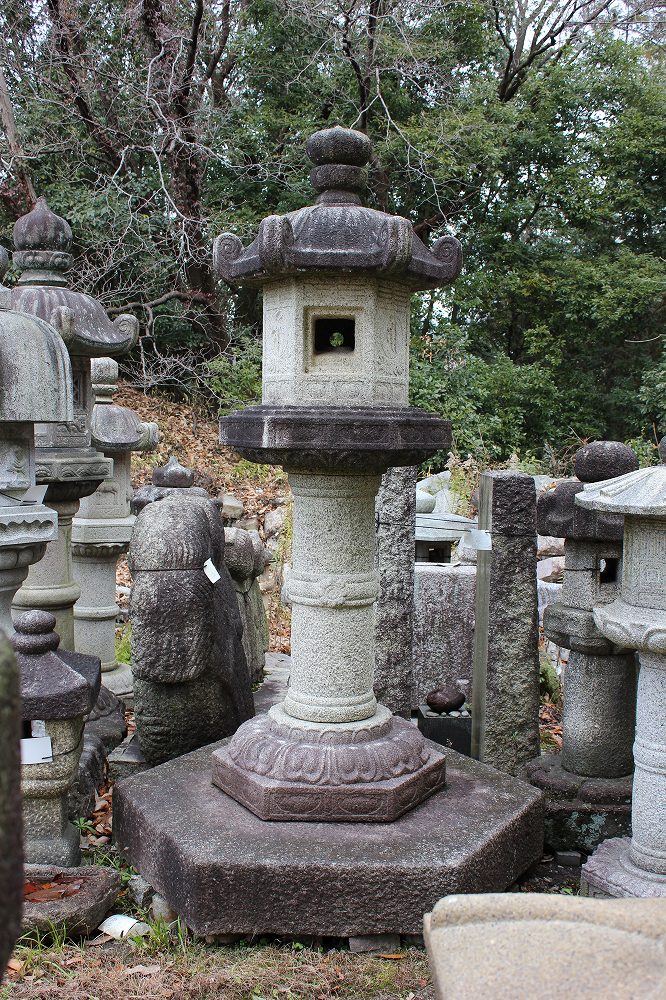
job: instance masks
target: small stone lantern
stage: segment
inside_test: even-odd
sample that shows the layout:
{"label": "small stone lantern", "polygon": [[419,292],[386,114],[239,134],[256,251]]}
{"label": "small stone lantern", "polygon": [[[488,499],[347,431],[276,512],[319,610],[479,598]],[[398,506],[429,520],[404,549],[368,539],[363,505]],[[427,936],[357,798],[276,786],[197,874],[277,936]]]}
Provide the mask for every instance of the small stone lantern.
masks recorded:
{"label": "small stone lantern", "polygon": [[630,447],[617,441],[598,441],[581,447],[574,456],[575,479],[562,481],[555,489],[544,493],[537,504],[537,529],[540,534],[565,538],[565,572],[561,598],[544,611],[544,632],[553,643],[571,650],[564,677],[563,745],[561,754],[545,754],[526,765],[526,777],[547,792],[549,800],[547,841],[551,847],[589,851],[603,839],[628,829],[635,721],[636,669],[634,651],[619,647],[599,631],[594,620],[593,610],[612,601],[619,595],[624,519],[621,514],[584,509],[574,502],[587,485],[637,470],[639,462]]}
{"label": "small stone lantern", "polygon": [[[52,326],[40,319],[11,309],[11,291],[0,284],[0,370],[2,374],[0,401],[0,625],[8,634],[13,631],[11,608],[15,593],[28,574],[28,567],[43,557],[47,544],[57,534],[57,514],[41,502],[40,492],[35,489],[36,479],[34,433],[36,421],[62,424],[73,419],[71,367],[65,346]],[[4,248],[0,248],[0,283],[8,267],[8,257]]]}
{"label": "small stone lantern", "polygon": [[55,614],[63,648],[74,649],[73,606],[81,594],[72,574],[71,542],[72,520],[78,509],[80,500],[94,492],[103,480],[112,477],[113,461],[91,445],[90,422],[93,404],[89,361],[92,357],[123,354],[132,348],[138,335],[138,322],[132,315],[122,315],[111,321],[97,300],[70,287],[65,275],[72,263],[71,247],[72,233],[67,222],[50,211],[44,199],[39,197],[34,208],[15,223],[13,234],[15,247],[14,263],[21,273],[16,287],[12,289],[12,307],[47,321],[58,330],[71,356],[74,418],[55,424],[38,423],[35,430],[37,483],[47,485],[45,503],[58,512],[58,539],[49,548],[43,560],[30,571],[26,583],[17,594],[14,603],[17,614],[26,609],[40,608]]}
{"label": "small stone lantern", "polygon": [[[94,704],[100,689],[100,662],[98,658],[59,650],[60,639],[55,630],[56,618],[47,612],[31,611],[20,615],[15,622],[16,631],[11,640],[20,670],[24,734],[24,761],[22,769],[23,810],[26,863],[67,867],[76,866],[80,860],[80,834],[67,818],[67,795],[76,775],[83,742],[84,719]],[[25,760],[33,740],[50,742],[43,753],[43,760]]]}
{"label": "small stone lantern", "polygon": [[78,515],[73,519],[72,552],[74,576],[80,586],[81,595],[74,608],[75,645],[77,651],[101,658],[104,685],[120,697],[131,693],[132,677],[129,665],[116,663],[115,654],[115,626],[118,609],[116,602],[116,566],[119,556],[127,551],[135,517],[129,508],[132,496],[130,467],[132,451],[151,451],[158,445],[159,435],[157,424],[141,422],[132,410],[114,404],[113,397],[117,389],[118,365],[113,358],[99,358],[92,361],[92,386],[95,400],[90,421],[92,444],[113,460],[113,477],[102,483],[94,493],[82,499]]}
{"label": "small stone lantern", "polygon": [[623,570],[621,593],[612,603],[595,608],[594,620],[599,631],[618,647],[638,650],[640,659],[634,751],[635,768],[632,805],[632,838],[614,838],[603,842],[583,868],[582,883],[590,895],[615,896],[666,896],[666,440],[664,436],[659,447],[661,464],[599,483],[586,484],[584,491],[576,497],[576,504],[585,510],[624,516]]}
{"label": "small stone lantern", "polygon": [[388,467],[414,465],[450,444],[450,426],[445,422],[407,405],[411,292],[448,284],[460,273],[461,247],[453,237],[442,237],[429,251],[419,239],[408,220],[363,207],[360,198],[372,146],[365,134],[337,127],[314,134],[307,143],[312,183],[319,194],[315,205],[262,221],[256,241],[245,250],[236,236],[224,235],[215,242],[217,272],[230,282],[263,287],[263,404],[221,419],[221,440],[252,461],[285,466],[294,497],[293,564],[288,586],[292,610],[292,653],[290,686],[284,703],[240,727],[228,746],[213,753],[213,782],[256,814],[267,820],[392,821],[445,784],[444,756],[425,742],[416,728],[377,703],[373,690],[374,648],[374,607],[379,589],[375,561],[374,505],[382,474]]}

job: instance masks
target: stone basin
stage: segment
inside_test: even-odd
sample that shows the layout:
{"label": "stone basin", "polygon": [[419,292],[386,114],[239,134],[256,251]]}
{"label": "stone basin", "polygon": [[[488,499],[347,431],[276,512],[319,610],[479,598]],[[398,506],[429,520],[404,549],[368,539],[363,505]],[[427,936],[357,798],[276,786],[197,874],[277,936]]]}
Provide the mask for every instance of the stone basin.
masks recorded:
{"label": "stone basin", "polygon": [[121,884],[120,875],[115,869],[92,865],[68,868],[34,865],[25,865],[25,880],[37,883],[48,883],[59,876],[72,877],[82,884],[80,890],[69,896],[51,901],[31,902],[27,897],[24,902],[22,925],[22,934],[37,930],[48,934],[53,928],[64,926],[68,935],[84,936],[93,933],[115,903]]}

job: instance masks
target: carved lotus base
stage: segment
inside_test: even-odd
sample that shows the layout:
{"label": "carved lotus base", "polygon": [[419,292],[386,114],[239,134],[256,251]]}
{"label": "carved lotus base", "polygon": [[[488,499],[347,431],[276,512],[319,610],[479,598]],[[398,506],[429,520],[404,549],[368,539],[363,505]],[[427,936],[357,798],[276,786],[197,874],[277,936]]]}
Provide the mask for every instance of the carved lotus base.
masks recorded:
{"label": "carved lotus base", "polygon": [[212,782],[264,821],[392,822],[445,785],[445,757],[425,742],[417,728],[403,719],[393,716],[380,706],[375,720],[365,729],[356,724],[321,726],[292,720],[278,707],[243,724],[228,745],[215,751],[212,756]]}

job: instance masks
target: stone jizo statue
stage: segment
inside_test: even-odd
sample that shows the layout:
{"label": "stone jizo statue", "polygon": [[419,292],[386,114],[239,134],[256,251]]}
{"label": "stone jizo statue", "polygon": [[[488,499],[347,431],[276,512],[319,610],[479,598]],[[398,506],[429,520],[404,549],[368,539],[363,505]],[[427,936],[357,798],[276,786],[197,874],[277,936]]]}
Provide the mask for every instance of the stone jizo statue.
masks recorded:
{"label": "stone jizo statue", "polygon": [[134,582],[130,601],[131,641],[136,722],[141,750],[149,763],[160,763],[234,733],[240,724],[254,715],[250,679],[242,643],[242,627],[234,587],[224,563],[224,531],[216,506],[205,497],[175,494],[146,506],[137,519],[130,544],[129,563]]}

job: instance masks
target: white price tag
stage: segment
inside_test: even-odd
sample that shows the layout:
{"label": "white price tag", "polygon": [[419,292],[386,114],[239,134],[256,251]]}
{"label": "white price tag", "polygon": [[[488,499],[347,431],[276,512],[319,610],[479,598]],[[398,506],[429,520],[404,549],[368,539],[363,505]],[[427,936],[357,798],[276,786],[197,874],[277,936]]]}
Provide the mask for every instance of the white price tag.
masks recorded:
{"label": "white price tag", "polygon": [[210,558],[205,561],[203,567],[204,573],[210,581],[214,584],[221,579],[220,574]]}
{"label": "white price tag", "polygon": [[490,532],[483,529],[474,528],[464,532],[463,539],[464,545],[472,549],[479,551],[490,551],[492,548],[492,541]]}
{"label": "white price tag", "polygon": [[52,749],[52,741],[50,737],[46,736],[38,736],[40,737],[25,738],[21,739],[21,760],[23,765],[32,764],[38,764],[52,762],[53,758]]}

